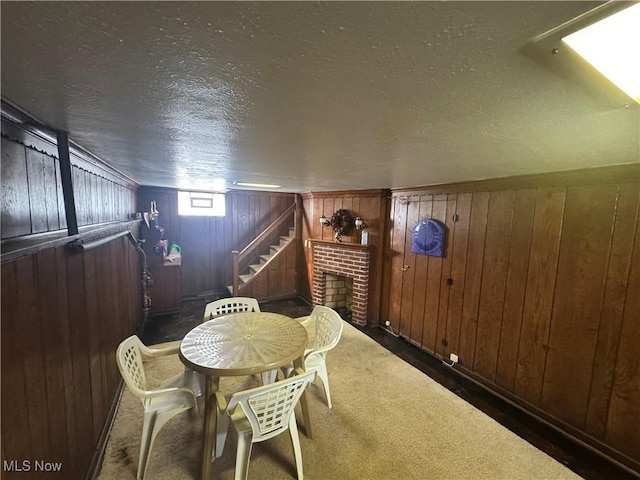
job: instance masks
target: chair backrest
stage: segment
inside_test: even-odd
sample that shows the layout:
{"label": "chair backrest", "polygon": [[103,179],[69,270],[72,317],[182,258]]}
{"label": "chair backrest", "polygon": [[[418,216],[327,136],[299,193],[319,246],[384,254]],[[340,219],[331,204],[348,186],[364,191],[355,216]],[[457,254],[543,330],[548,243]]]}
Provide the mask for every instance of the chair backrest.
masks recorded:
{"label": "chair backrest", "polygon": [[289,428],[290,419],[296,405],[308,384],[315,379],[316,372],[304,372],[298,370],[299,374],[295,374],[289,378],[245,391],[232,394],[228,404],[227,413],[232,414],[237,406],[241,407],[252,427],[253,433],[253,442],[258,442],[274,437]]}
{"label": "chair backrest", "polygon": [[136,335],[133,335],[121,342],[116,353],[116,359],[118,367],[126,384],[133,394],[142,398],[146,389],[146,381],[141,350],[145,347]]}
{"label": "chair backrest", "polygon": [[339,314],[334,310],[325,306],[315,306],[310,316],[312,321],[315,325],[315,336],[314,343],[309,348],[312,350],[328,350],[334,347],[340,340],[344,325],[343,321]]}
{"label": "chair backrest", "polygon": [[225,314],[243,312],[260,312],[258,301],[254,298],[246,297],[231,297],[217,300],[206,305],[203,320],[205,322]]}

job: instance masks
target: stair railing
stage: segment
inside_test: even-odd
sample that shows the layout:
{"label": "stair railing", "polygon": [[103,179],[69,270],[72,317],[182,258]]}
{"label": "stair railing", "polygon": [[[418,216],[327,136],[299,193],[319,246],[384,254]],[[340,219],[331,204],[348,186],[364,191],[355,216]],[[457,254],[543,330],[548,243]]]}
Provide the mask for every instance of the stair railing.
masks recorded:
{"label": "stair railing", "polygon": [[[283,223],[289,219],[290,215],[298,210],[298,195],[296,195],[296,201],[284,212],[241,251],[232,250],[233,264],[232,276],[233,274],[232,286],[233,296],[239,296],[239,278],[241,266],[245,260],[256,256],[256,250],[262,246],[272,235],[282,227]],[[297,232],[298,228],[297,224],[299,220],[297,213],[294,217],[294,230],[297,236]]]}

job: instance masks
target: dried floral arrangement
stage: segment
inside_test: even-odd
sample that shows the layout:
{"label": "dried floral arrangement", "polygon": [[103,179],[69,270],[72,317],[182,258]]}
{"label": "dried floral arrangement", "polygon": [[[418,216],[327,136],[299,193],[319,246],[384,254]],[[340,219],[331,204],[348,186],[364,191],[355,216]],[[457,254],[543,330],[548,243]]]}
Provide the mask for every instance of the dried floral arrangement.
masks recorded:
{"label": "dried floral arrangement", "polygon": [[329,222],[335,233],[334,237],[337,242],[342,242],[342,235],[349,234],[354,226],[354,218],[348,210],[344,209],[340,209],[334,212]]}

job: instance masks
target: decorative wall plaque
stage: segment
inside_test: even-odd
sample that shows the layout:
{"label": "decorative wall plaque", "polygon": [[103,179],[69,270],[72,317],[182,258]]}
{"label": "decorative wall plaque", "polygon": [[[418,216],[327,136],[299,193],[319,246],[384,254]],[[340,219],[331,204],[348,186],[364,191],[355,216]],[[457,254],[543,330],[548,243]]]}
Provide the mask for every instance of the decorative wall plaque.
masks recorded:
{"label": "decorative wall plaque", "polygon": [[439,221],[431,219],[425,219],[418,222],[414,228],[413,232],[412,251],[414,253],[430,256],[440,257],[444,257],[445,233],[445,226]]}

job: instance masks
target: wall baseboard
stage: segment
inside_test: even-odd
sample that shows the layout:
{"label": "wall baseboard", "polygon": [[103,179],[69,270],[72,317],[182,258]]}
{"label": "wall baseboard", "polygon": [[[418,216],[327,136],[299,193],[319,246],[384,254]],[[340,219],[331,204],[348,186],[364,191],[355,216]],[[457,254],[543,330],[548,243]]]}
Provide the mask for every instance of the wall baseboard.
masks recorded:
{"label": "wall baseboard", "polygon": [[111,432],[116,416],[124,388],[124,381],[120,380],[116,394],[112,402],[107,419],[103,428],[95,451],[90,464],[85,480],[95,480],[99,475],[102,465],[105,453],[107,442]]}

